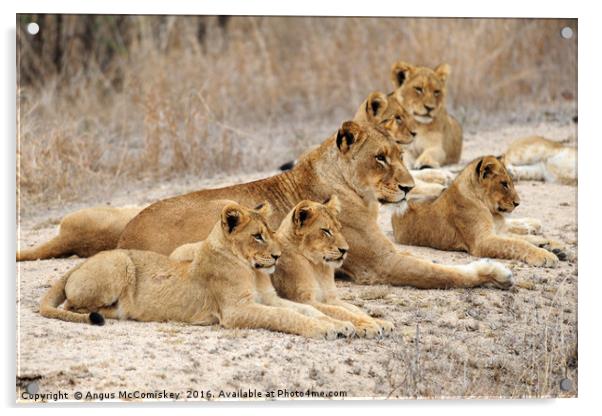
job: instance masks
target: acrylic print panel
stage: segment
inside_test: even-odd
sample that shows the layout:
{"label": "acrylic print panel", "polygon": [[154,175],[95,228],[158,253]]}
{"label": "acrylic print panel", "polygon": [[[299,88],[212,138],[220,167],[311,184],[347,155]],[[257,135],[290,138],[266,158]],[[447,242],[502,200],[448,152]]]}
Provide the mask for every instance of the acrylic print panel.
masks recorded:
{"label": "acrylic print panel", "polygon": [[[17,401],[236,400],[577,397],[577,244],[575,151],[577,142],[577,19],[474,19],[188,16],[30,15],[17,15],[18,109]],[[189,192],[231,186],[235,187],[181,197]]]}

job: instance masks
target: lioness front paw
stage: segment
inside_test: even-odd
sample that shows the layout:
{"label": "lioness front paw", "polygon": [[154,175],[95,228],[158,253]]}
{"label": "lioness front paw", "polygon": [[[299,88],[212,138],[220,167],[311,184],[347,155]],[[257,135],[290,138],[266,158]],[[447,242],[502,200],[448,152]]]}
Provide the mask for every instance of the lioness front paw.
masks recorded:
{"label": "lioness front paw", "polygon": [[358,337],[372,339],[377,337],[382,336],[383,332],[382,328],[374,321],[364,321],[355,324],[355,332]]}
{"label": "lioness front paw", "polygon": [[487,259],[484,259],[471,263],[471,266],[475,268],[479,277],[485,283],[490,283],[501,289],[508,289],[512,287],[514,283],[512,271],[502,264],[498,262]]}
{"label": "lioness front paw", "polygon": [[324,323],[320,325],[317,325],[309,330],[305,335],[311,338],[323,340],[333,340],[338,338],[338,332],[334,325],[329,323]]}
{"label": "lioness front paw", "polygon": [[552,268],[557,266],[558,258],[555,254],[543,249],[538,249],[530,254],[525,258],[525,262],[530,265],[538,267],[548,267]]}
{"label": "lioness front paw", "polygon": [[394,324],[392,322],[384,320],[376,319],[375,320],[375,321],[380,327],[382,331],[383,336],[388,336],[393,333],[394,328]]}
{"label": "lioness front paw", "polygon": [[355,333],[355,328],[353,324],[351,322],[332,319],[331,322],[334,326],[336,331],[337,331],[338,335],[345,337],[350,337],[354,335]]}

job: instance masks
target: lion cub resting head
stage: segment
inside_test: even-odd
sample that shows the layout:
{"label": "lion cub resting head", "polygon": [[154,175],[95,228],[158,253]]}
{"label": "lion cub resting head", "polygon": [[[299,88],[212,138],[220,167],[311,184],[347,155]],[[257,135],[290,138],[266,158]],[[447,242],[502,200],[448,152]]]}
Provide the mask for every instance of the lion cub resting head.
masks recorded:
{"label": "lion cub resting head", "polygon": [[[266,202],[255,209],[248,209],[234,202],[226,202],[218,221],[205,241],[197,246],[192,263],[181,263],[154,252],[131,250],[114,250],[102,252],[90,258],[69,272],[51,288],[41,301],[40,312],[43,316],[67,321],[100,324],[104,323],[104,317],[118,319],[131,319],[141,321],[177,321],[201,325],[220,323],[226,327],[263,328],[319,338],[334,339],[340,333],[349,334],[350,328],[342,323],[337,327],[334,320],[307,316],[289,308],[265,306],[262,282],[270,277],[265,273],[272,272],[282,251],[266,222],[271,208]],[[64,309],[57,308],[65,301]]]}
{"label": "lion cub resting head", "polygon": [[520,260],[534,266],[554,267],[557,263],[556,255],[539,247],[550,245],[544,238],[516,233],[512,226],[517,223],[537,222],[529,219],[515,220],[504,219],[504,214],[512,212],[521,202],[501,157],[485,156],[472,161],[457,177],[448,188],[438,198],[410,202],[392,216],[392,224],[396,242],[403,244],[425,246],[446,250],[457,250],[466,251],[475,256]]}
{"label": "lion cub resting head", "polygon": [[390,322],[374,319],[357,307],[338,299],[334,276],[335,269],[342,265],[346,257],[349,247],[342,233],[342,227],[338,219],[341,208],[337,196],[335,194],[322,204],[307,200],[299,202],[282,222],[276,233],[276,237],[282,248],[283,255],[272,277],[273,283],[279,295],[290,300],[310,305],[332,318],[351,322],[358,336],[371,338],[392,332],[394,326]]}

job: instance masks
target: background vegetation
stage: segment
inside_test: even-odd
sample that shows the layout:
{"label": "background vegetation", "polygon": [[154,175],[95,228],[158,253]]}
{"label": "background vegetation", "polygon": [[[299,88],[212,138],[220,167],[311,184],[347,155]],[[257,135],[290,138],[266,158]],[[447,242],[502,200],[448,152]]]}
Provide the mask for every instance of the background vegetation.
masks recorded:
{"label": "background vegetation", "polygon": [[[576,99],[577,20],[489,19],[333,18],[279,17],[19,15],[17,35],[18,66],[19,162],[18,181],[22,203],[51,205],[92,193],[108,196],[115,188],[133,180],[161,181],[179,175],[202,177],[273,169],[313,143],[317,143],[334,131],[341,121],[352,116],[357,106],[372,90],[390,91],[389,68],[398,59],[430,66],[447,61],[452,67],[448,104],[463,123],[481,123],[494,117],[514,120],[557,108]],[[33,37],[24,30],[30,21],[39,22],[40,32]],[[569,25],[575,33],[571,40],[562,39],[560,29]]]}

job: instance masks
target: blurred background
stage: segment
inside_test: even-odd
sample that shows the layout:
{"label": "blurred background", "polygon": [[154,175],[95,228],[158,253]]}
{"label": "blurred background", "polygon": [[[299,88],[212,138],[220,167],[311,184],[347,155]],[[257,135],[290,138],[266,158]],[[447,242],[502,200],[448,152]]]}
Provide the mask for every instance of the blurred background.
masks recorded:
{"label": "blurred background", "polygon": [[[351,118],[364,98],[373,91],[391,92],[390,67],[397,59],[432,67],[445,61],[451,65],[448,99],[449,110],[467,128],[491,129],[500,124],[531,123],[544,119],[565,122],[576,114],[577,74],[577,19],[453,19],[183,16],[17,15],[17,31],[19,164],[17,180],[22,204],[31,206],[59,204],[94,194],[105,198],[125,184],[169,181],[177,177],[201,178],[272,170],[333,133],[342,121]],[[41,30],[34,36],[25,30],[29,22],[37,22]],[[570,40],[560,36],[563,27],[572,28]]]}

